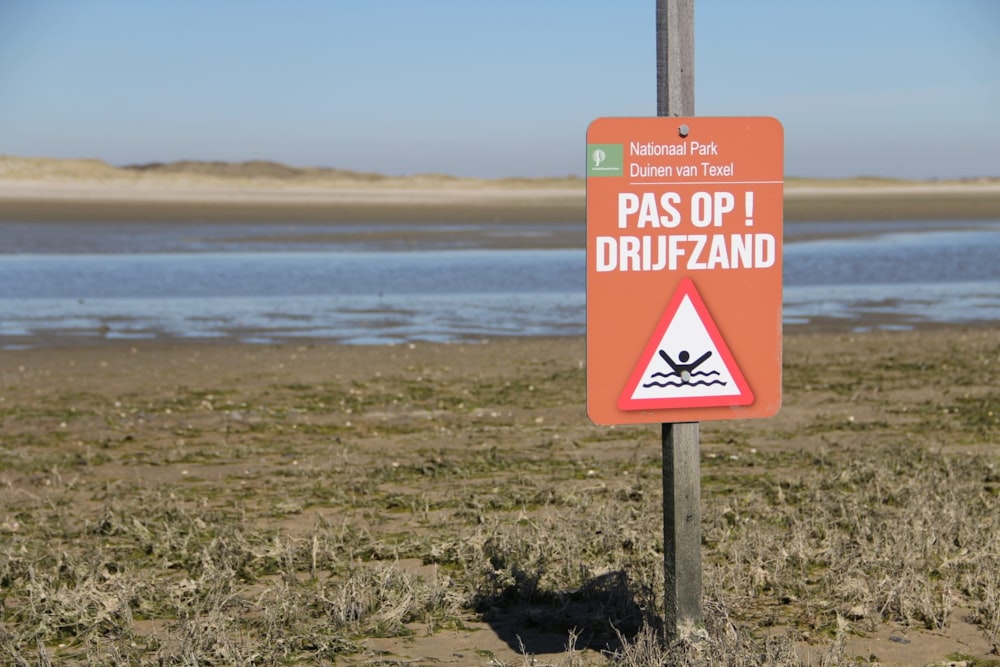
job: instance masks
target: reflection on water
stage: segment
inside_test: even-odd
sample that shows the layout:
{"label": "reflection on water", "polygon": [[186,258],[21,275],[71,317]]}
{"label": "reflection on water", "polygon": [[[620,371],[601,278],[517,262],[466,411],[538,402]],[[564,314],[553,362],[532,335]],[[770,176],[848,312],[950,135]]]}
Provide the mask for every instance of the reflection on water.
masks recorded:
{"label": "reflection on water", "polygon": [[393,252],[297,252],[110,255],[25,255],[0,258],[0,298],[70,298],[89,299],[112,298],[163,299],[190,297],[213,299],[261,297],[478,294],[502,292],[527,294],[584,288],[583,250],[516,251],[473,250],[465,251]]}
{"label": "reflection on water", "polygon": [[[583,250],[430,250],[415,252],[347,251],[335,244],[318,252],[291,252],[284,246],[256,245],[257,252],[247,252],[244,241],[217,240],[200,247],[176,229],[152,227],[143,239],[126,239],[113,230],[101,241],[90,227],[90,243],[103,243],[101,255],[74,245],[75,254],[47,254],[40,249],[52,242],[22,230],[10,246],[25,254],[0,254],[0,346],[13,347],[42,344],[51,337],[75,336],[85,338],[228,337],[257,342],[305,338],[380,344],[419,340],[446,341],[496,336],[585,334],[585,255]],[[812,240],[825,232],[807,224],[788,225],[785,233],[785,326],[823,325],[852,329],[920,326],[925,323],[1000,322],[1000,223],[952,223],[944,232],[919,222],[861,226],[839,223],[840,237]],[[248,231],[237,224],[217,227],[234,238]],[[199,228],[201,239],[215,232]]]}
{"label": "reflection on water", "polygon": [[0,328],[0,340],[7,338],[13,346],[28,344],[32,336],[47,335],[140,339],[167,336],[179,338],[234,338],[248,342],[264,342],[293,339],[319,338],[354,344],[386,344],[410,341],[457,341],[499,336],[582,335],[583,297],[581,293],[538,293],[534,294],[492,293],[473,296],[450,295],[235,297],[221,299],[171,298],[153,300],[116,298],[75,301],[58,299],[35,302],[31,316],[17,318]]}
{"label": "reflection on water", "polygon": [[[979,323],[1000,321],[1000,228],[998,222],[956,223],[909,222],[905,223],[843,223],[842,237],[797,243],[786,235],[784,258],[784,326],[825,324],[858,330],[873,329],[907,329],[934,323]],[[788,225],[803,239],[821,227],[839,223],[817,223],[813,225]],[[870,236],[851,236],[863,228],[876,233]]]}
{"label": "reflection on water", "polygon": [[871,285],[913,283],[951,283],[969,281],[990,281],[1000,279],[1000,253],[1000,223],[992,229],[942,232],[893,232],[870,237],[821,240],[802,243],[788,243],[785,247],[785,284],[789,286],[814,285]]}
{"label": "reflection on water", "polygon": [[857,331],[877,329],[910,329],[929,324],[976,323],[1000,322],[1000,286],[995,282],[972,281],[951,283],[884,284],[868,285],[822,285],[786,287],[784,291],[783,317],[786,329],[801,324]]}
{"label": "reflection on water", "polygon": [[48,222],[44,224],[3,221],[0,225],[3,241],[0,254],[160,254],[267,252],[426,250],[466,250],[480,248],[501,239],[524,239],[544,247],[562,247],[557,242],[583,238],[583,224],[566,222],[441,224],[389,223],[328,224],[320,223],[241,223],[182,222],[167,224],[121,222],[69,223]]}

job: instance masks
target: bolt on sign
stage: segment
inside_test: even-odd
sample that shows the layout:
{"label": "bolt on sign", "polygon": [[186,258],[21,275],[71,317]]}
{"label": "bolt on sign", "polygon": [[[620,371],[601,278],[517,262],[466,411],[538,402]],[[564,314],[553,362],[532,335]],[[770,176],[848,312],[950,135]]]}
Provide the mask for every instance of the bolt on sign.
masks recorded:
{"label": "bolt on sign", "polygon": [[598,424],[700,421],[764,417],[776,414],[781,402],[783,127],[770,117],[650,117],[646,118],[597,118],[587,130],[587,399],[589,417]]}

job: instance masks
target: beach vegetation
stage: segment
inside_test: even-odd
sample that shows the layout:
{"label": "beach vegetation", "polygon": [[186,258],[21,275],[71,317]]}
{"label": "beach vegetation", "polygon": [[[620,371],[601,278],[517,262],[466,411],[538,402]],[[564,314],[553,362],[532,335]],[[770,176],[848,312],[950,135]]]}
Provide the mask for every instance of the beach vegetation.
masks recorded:
{"label": "beach vegetation", "polygon": [[[910,637],[940,635],[959,622],[971,626],[995,652],[1000,644],[1000,483],[998,396],[976,359],[1000,357],[996,336],[985,335],[959,346],[928,351],[918,367],[907,362],[891,347],[857,343],[809,359],[793,348],[787,371],[791,414],[785,421],[747,426],[724,422],[702,425],[702,514],[705,633],[673,644],[664,641],[661,446],[658,427],[595,427],[583,417],[584,372],[511,356],[501,372],[449,371],[429,381],[434,367],[387,368],[378,375],[313,383],[266,380],[232,386],[151,386],[110,399],[58,390],[4,394],[0,497],[0,663],[16,665],[335,665],[418,664],[435,643],[454,646],[466,665],[858,665],[879,663],[879,656],[856,652],[857,641],[889,629]],[[946,392],[925,390],[957,370],[971,380]],[[988,648],[961,660],[989,665]]]}

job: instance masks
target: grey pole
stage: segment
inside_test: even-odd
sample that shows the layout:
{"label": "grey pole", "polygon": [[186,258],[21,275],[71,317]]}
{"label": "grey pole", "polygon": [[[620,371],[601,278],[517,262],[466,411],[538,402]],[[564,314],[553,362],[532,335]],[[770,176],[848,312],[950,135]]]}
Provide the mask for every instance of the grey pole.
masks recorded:
{"label": "grey pole", "polygon": [[665,632],[670,641],[691,637],[703,624],[702,609],[701,535],[699,423],[662,423],[663,510],[664,514]]}
{"label": "grey pole", "polygon": [[656,11],[657,91],[657,116],[694,116],[694,36],[693,31],[694,17],[693,0],[657,0]]}
{"label": "grey pole", "polygon": [[[702,602],[700,471],[699,423],[662,423],[665,601],[665,633],[669,641],[689,638],[703,625]],[[694,51],[693,44],[694,0],[656,0],[657,95],[657,116],[694,116]]]}

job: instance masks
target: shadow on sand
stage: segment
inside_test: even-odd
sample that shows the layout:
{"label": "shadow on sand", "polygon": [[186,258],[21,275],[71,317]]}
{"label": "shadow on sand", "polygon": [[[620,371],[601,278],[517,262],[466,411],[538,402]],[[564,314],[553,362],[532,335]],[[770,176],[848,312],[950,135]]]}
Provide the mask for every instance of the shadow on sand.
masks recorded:
{"label": "shadow on sand", "polygon": [[625,571],[613,571],[591,579],[578,589],[563,591],[546,591],[538,589],[538,582],[515,571],[515,580],[498,592],[477,600],[476,609],[504,642],[513,650],[523,655],[551,654],[573,649],[588,649],[614,653],[622,647],[622,642],[632,640],[644,625],[659,627],[662,622],[655,614],[651,604],[644,604],[644,600],[653,600],[651,591],[633,591]]}

